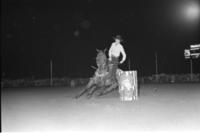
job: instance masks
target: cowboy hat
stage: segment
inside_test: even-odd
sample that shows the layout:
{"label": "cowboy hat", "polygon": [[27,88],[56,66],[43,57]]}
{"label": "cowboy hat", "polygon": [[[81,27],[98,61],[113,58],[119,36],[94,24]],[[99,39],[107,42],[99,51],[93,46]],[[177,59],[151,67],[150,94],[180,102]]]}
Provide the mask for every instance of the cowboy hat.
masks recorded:
{"label": "cowboy hat", "polygon": [[117,39],[121,41],[122,43],[123,40],[121,36],[122,35],[115,35],[117,36],[112,38],[115,39]]}

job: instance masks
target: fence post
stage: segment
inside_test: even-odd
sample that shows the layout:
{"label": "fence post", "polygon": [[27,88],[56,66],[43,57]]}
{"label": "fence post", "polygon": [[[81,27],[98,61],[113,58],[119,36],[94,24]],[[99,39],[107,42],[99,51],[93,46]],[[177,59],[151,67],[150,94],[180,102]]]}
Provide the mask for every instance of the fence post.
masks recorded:
{"label": "fence post", "polygon": [[158,65],[157,56],[157,52],[155,52],[155,65],[156,69],[155,67],[156,71],[155,69],[156,75],[156,81],[158,84]]}
{"label": "fence post", "polygon": [[52,60],[50,60],[50,86],[54,85],[53,84],[53,67]]}

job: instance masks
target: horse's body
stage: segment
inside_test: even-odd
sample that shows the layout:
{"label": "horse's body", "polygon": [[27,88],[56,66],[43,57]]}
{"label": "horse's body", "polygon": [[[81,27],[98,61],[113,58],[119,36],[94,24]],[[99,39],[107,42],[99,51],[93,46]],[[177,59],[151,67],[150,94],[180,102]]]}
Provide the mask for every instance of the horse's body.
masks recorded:
{"label": "horse's body", "polygon": [[113,77],[111,73],[113,64],[109,61],[108,60],[105,53],[105,49],[104,51],[100,50],[98,50],[98,53],[96,59],[96,63],[98,67],[95,72],[94,76],[91,78],[90,78],[89,82],[86,87],[81,91],[79,95],[76,96],[76,98],[80,97],[82,95],[86,92],[88,92],[87,96],[90,97],[91,97],[93,93],[97,90],[99,90],[100,91],[98,95],[99,96],[107,93],[115,89],[118,85],[116,78],[117,77]]}

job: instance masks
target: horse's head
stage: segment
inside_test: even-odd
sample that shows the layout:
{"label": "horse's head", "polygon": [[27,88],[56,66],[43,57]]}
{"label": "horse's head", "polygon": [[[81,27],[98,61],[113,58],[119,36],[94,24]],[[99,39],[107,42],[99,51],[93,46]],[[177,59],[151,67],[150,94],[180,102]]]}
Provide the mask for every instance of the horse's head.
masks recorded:
{"label": "horse's head", "polygon": [[98,67],[103,66],[105,66],[107,63],[107,59],[105,51],[106,53],[106,49],[102,50],[98,50],[97,48],[97,53],[98,51],[96,59],[96,63]]}
{"label": "horse's head", "polygon": [[106,53],[106,49],[102,50],[98,50],[97,48],[97,52],[96,63],[98,67],[97,72],[101,74],[101,73],[105,73],[108,72],[108,66],[107,61],[108,63],[107,58],[105,51]]}

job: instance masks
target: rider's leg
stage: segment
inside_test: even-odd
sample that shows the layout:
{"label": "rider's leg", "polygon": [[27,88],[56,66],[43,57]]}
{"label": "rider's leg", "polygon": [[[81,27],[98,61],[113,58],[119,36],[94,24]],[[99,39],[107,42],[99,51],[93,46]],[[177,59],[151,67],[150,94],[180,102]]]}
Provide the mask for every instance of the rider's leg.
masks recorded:
{"label": "rider's leg", "polygon": [[113,67],[111,73],[112,71],[112,78],[113,76],[116,80],[116,71],[118,67],[118,57],[111,56],[113,57],[111,58],[112,60]]}

